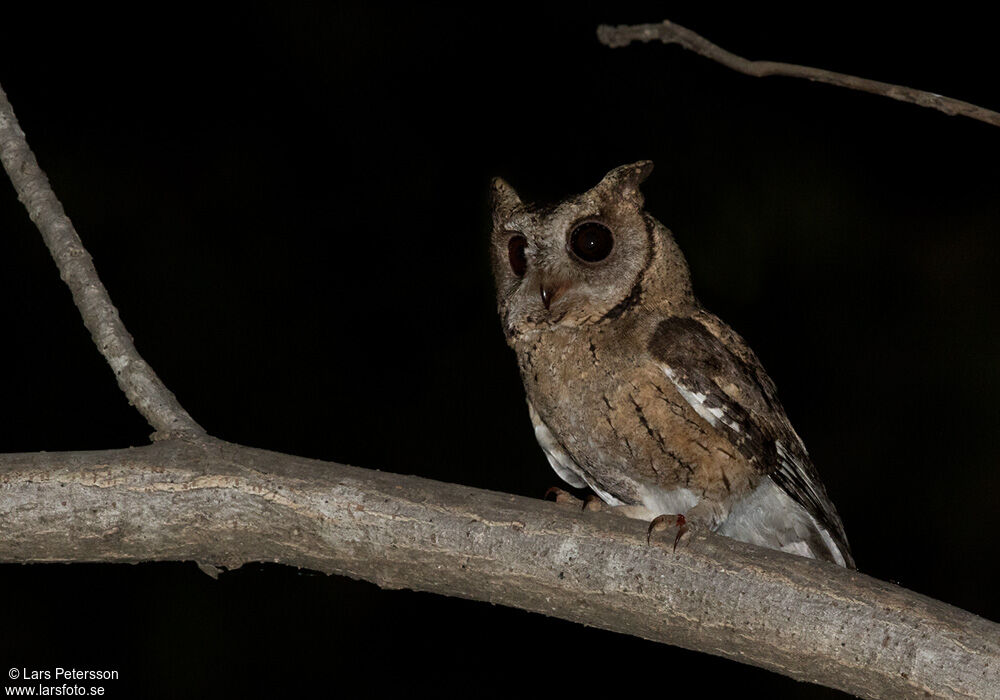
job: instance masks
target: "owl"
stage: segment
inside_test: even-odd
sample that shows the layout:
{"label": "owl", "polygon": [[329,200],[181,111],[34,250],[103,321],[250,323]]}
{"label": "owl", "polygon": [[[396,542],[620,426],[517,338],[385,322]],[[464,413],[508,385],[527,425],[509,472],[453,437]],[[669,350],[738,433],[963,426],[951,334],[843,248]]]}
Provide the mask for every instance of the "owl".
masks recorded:
{"label": "owl", "polygon": [[786,416],[771,379],[744,340],[716,316],[703,309],[693,292],[687,264],[670,231],[645,211],[639,187],[653,169],[650,161],[617,167],[588,192],[545,206],[524,203],[512,187],[497,177],[492,184],[492,260],[499,312],[507,341],[516,353],[535,436],[556,474],[571,486],[591,489],[604,503],[628,516],[653,521],[664,515],[682,516],[676,522],[706,528],[734,539],[854,568],[844,528],[803,443]]}

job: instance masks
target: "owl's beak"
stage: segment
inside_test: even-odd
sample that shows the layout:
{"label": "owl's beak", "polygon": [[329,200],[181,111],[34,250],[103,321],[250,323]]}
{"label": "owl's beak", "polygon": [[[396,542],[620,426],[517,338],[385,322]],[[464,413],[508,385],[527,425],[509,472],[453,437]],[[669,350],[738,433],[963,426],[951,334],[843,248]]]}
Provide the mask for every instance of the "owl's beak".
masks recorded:
{"label": "owl's beak", "polygon": [[540,286],[540,293],[543,305],[547,311],[553,302],[565,292],[569,285],[564,283],[549,283],[543,282]]}

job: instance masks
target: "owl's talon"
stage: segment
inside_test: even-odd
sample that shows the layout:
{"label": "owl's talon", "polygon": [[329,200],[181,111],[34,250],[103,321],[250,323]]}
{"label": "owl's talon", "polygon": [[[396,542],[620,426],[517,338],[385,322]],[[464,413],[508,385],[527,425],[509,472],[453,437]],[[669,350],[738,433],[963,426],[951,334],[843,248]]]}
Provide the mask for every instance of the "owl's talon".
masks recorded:
{"label": "owl's talon", "polygon": [[600,498],[593,494],[588,494],[585,499],[583,506],[583,510],[588,511],[602,511],[604,503]]}
{"label": "owl's talon", "polygon": [[673,550],[675,551],[680,540],[690,531],[687,520],[683,514],[674,515],[670,514],[663,514],[654,518],[650,521],[647,533],[647,544],[651,544],[651,538],[654,532],[660,532],[672,528],[677,528],[677,533],[674,539]]}
{"label": "owl's talon", "polygon": [[689,534],[690,530],[689,526],[685,517],[682,513],[677,516],[677,533],[674,540],[673,551],[676,552],[678,543],[687,535]]}
{"label": "owl's talon", "polygon": [[585,508],[586,504],[568,492],[558,487],[550,487],[545,494],[544,499],[562,505],[567,505]]}

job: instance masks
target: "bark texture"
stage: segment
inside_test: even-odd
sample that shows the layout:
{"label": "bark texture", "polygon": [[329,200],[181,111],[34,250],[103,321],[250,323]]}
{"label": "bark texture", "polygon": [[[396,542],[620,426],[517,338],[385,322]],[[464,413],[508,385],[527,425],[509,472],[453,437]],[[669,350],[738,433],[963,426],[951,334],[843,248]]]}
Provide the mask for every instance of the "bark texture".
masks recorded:
{"label": "bark texture", "polygon": [[193,560],[207,567],[234,568],[251,561],[277,562],[371,581],[384,588],[408,588],[502,604],[718,655],[870,698],[926,695],[951,698],[1000,698],[1000,626],[948,605],[843,568],[698,532],[674,553],[672,531],[647,543],[645,524],[613,514],[587,512],[554,503],[252,449],[210,439],[172,440],[125,450],[0,456],[0,562],[127,562]]}

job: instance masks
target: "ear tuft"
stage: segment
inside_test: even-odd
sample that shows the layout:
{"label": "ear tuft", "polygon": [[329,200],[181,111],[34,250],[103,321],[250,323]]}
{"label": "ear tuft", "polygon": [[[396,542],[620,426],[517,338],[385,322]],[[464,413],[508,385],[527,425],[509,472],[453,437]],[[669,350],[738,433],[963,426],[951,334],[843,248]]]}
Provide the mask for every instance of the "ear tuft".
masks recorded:
{"label": "ear tuft", "polygon": [[491,205],[494,224],[501,224],[505,223],[516,209],[524,205],[514,188],[501,178],[495,176],[491,182]]}
{"label": "ear tuft", "polygon": [[653,160],[644,160],[617,167],[608,173],[595,188],[615,193],[618,197],[642,199],[638,186],[650,175],[653,169]]}

